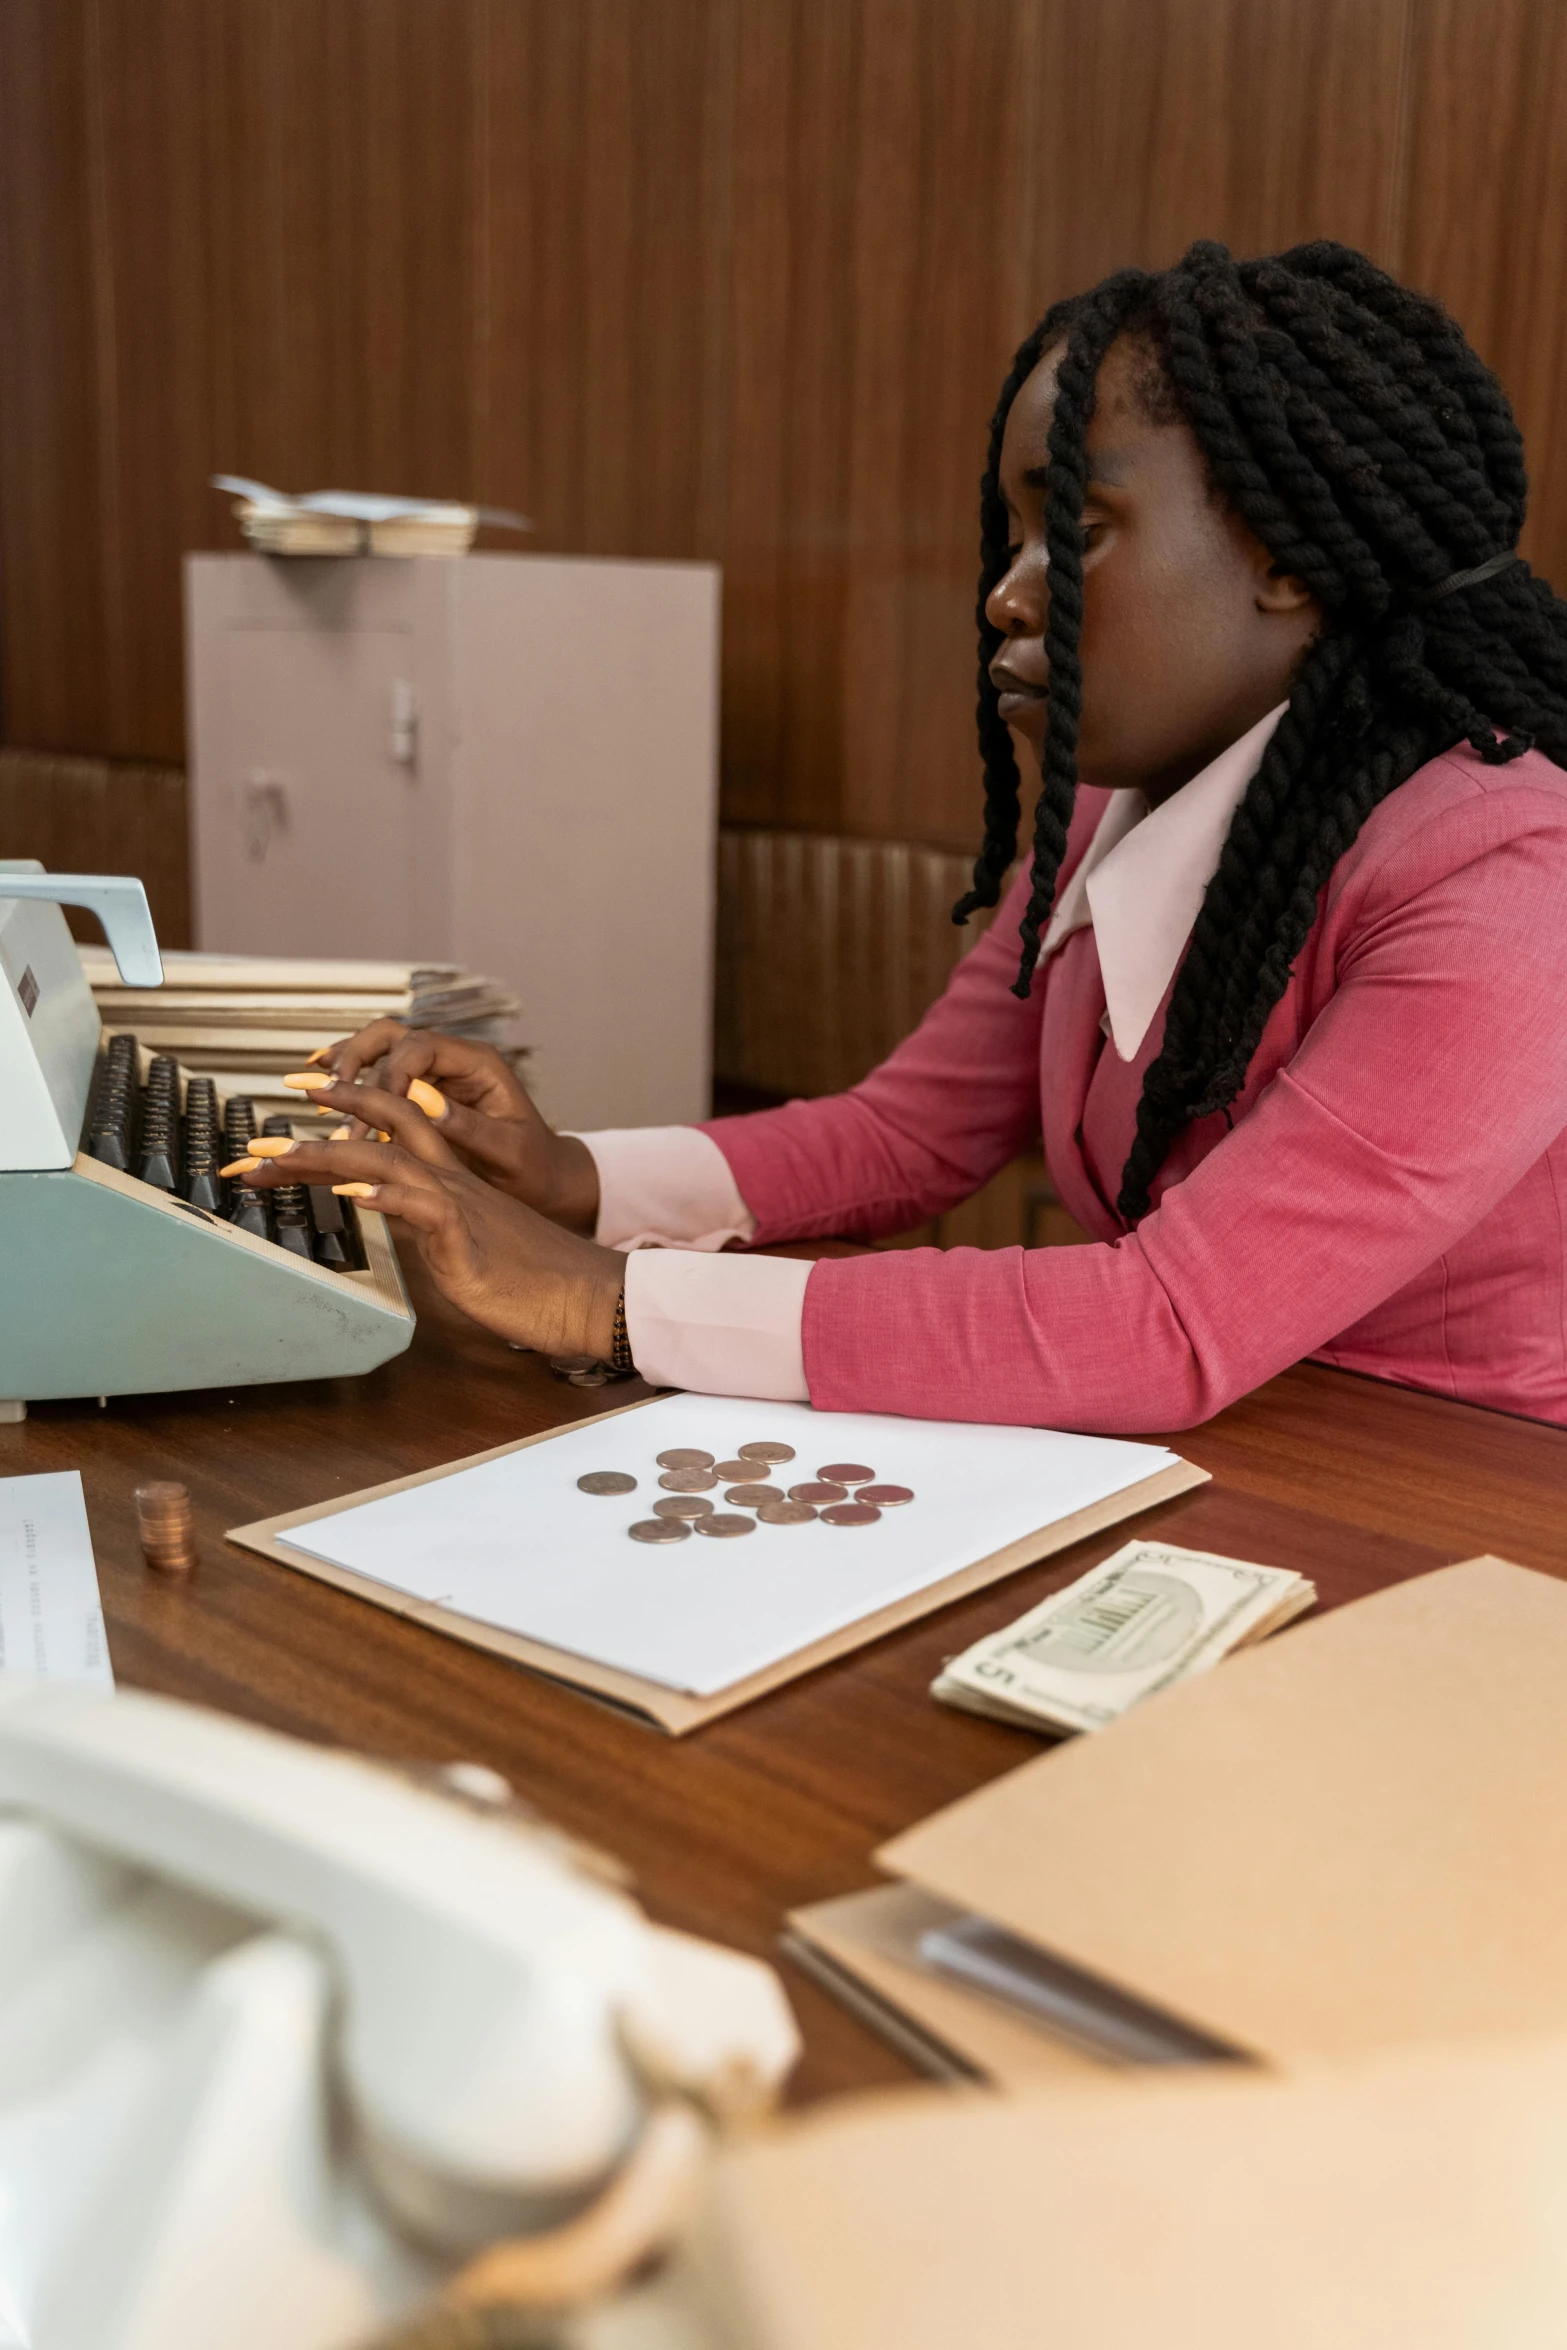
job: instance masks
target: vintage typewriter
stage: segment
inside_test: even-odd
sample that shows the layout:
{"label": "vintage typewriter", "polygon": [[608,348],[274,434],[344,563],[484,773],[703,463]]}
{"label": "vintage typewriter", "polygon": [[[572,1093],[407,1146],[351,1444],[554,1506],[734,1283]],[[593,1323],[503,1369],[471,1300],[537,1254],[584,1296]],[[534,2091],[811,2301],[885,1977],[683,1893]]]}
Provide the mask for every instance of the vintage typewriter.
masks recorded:
{"label": "vintage typewriter", "polygon": [[[106,1038],[60,906],[85,905],[98,915],[127,986],[160,986],[163,968],[141,882],[115,877],[49,875],[33,861],[0,864],[0,1418],[19,1419],[29,1400],[151,1392],[326,1377],[367,1371],[408,1346],[415,1322],[384,1219],[323,1189],[284,1186],[263,1197],[222,1181],[218,1172],[257,1130],[254,1107],[120,1033]],[[267,1119],[261,1131],[288,1132],[288,1120]]]}

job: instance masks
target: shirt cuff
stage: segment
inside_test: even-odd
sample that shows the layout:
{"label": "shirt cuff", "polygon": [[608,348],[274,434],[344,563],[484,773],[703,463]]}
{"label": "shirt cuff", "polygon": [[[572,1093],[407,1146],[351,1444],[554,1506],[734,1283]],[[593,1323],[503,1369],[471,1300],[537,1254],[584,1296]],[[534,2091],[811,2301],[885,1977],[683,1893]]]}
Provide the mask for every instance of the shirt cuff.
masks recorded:
{"label": "shirt cuff", "polygon": [[637,1372],[652,1385],[781,1402],[810,1400],[804,1369],[802,1330],[806,1286],[815,1266],[811,1262],[766,1256],[720,1256],[646,1248],[628,1256],[624,1315]]}
{"label": "shirt cuff", "polygon": [[722,1151],[708,1135],[690,1126],[598,1131],[577,1136],[588,1149],[598,1171],[600,1200],[595,1236],[599,1244],[625,1251],[656,1246],[717,1252],[731,1240],[750,1241],[757,1229]]}

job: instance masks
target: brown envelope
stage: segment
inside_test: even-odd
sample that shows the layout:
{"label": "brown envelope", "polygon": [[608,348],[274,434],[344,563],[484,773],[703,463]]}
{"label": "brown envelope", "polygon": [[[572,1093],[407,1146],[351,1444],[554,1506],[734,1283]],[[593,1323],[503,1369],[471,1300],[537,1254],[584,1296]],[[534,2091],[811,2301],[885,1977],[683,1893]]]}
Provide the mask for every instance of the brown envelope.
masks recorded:
{"label": "brown envelope", "polygon": [[1567,2175],[1567,2042],[1513,2042],[1501,2048],[1424,2048],[1285,2079],[1248,2068],[1104,2077],[998,2100],[971,2093],[912,2091],[841,2103],[726,2154],[685,2274],[689,2291],[714,2319],[717,2339],[779,2350],[951,2350],[963,2344],[1048,2345],[1064,2350],[1514,2350],[1559,2350],[1567,2330],[1567,2231],[1561,2223],[1561,2182]]}
{"label": "brown envelope", "polygon": [[1107,1730],[1053,1749],[890,1842],[880,1863],[965,1912],[976,1912],[1127,1993],[1263,2058],[1284,2061],[1432,2039],[1567,2030],[1567,1583],[1485,1557],[1414,1579],[1303,1625],[1149,1701]]}

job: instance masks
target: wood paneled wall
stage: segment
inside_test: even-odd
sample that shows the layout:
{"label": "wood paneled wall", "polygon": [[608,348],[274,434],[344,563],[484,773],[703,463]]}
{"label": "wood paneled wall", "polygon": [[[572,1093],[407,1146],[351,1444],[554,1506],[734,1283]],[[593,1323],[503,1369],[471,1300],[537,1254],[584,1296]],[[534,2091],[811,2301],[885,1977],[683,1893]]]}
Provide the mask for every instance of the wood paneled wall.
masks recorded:
{"label": "wood paneled wall", "polygon": [[142,760],[182,756],[179,554],[234,541],[208,473],[233,468],[292,486],[368,486],[489,499],[532,512],[538,548],[719,558],[726,568],[725,811],[729,821],[971,845],[978,807],[971,718],[975,491],[988,412],[1009,350],[1048,300],[1123,261],[1162,262],[1201,232],[1253,251],[1319,232],[1346,238],[1447,297],[1511,387],[1530,439],[1538,489],[1528,551],[1567,578],[1567,347],[1561,318],[1567,226],[1567,9],[1561,0],[0,0],[0,586],[6,740]]}

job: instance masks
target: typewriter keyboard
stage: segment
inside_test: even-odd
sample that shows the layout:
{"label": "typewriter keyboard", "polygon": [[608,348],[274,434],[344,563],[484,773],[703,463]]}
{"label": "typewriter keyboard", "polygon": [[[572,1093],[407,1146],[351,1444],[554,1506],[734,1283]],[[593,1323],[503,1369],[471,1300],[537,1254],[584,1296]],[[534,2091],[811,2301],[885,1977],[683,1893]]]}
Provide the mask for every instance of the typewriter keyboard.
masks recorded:
{"label": "typewriter keyboard", "polygon": [[182,1104],[179,1063],[171,1056],[153,1055],[145,1083],[140,1082],[137,1040],[123,1032],[110,1038],[101,1057],[88,1112],[85,1147],[88,1156],[303,1257],[345,1272],[364,1268],[365,1254],[352,1205],[324,1186],[283,1185],[262,1193],[220,1178],[218,1168],[241,1156],[257,1132],[286,1135],[292,1131],[287,1117],[269,1117],[259,1129],[253,1101],[230,1096],[221,1113],[212,1079],[194,1074],[185,1080]]}

